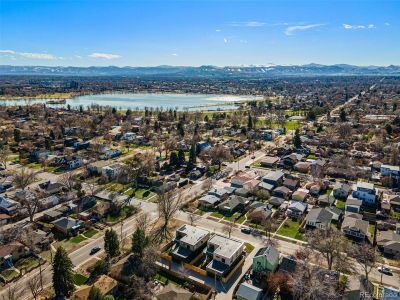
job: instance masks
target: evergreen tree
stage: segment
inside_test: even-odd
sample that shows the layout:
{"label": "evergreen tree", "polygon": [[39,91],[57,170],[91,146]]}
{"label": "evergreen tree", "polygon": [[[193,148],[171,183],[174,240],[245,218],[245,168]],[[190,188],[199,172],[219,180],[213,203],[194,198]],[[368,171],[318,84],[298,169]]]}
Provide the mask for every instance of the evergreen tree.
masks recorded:
{"label": "evergreen tree", "polygon": [[392,110],[393,112],[397,110],[397,106],[398,106],[396,102],[394,102],[392,106]]}
{"label": "evergreen tree", "polygon": [[118,256],[120,252],[120,246],[117,233],[112,229],[108,229],[110,230],[106,230],[104,238],[104,249],[108,257],[110,258]]}
{"label": "evergreen tree", "polygon": [[179,165],[182,165],[186,163],[185,157],[185,153],[184,153],[183,149],[181,149],[178,151],[178,155]]}
{"label": "evergreen tree", "polygon": [[71,109],[71,108],[70,104],[67,104],[67,110],[70,111]]}
{"label": "evergreen tree", "polygon": [[92,286],[89,292],[88,299],[89,300],[102,300],[103,298],[103,296],[101,292],[97,287],[93,286]]}
{"label": "evergreen tree", "polygon": [[100,260],[96,262],[90,274],[91,279],[92,278],[95,278],[101,275],[106,274],[109,272],[110,265],[109,264],[109,263],[103,260]]}
{"label": "evergreen tree", "polygon": [[126,112],[126,116],[130,116],[132,113],[131,109],[128,109]]}
{"label": "evergreen tree", "polygon": [[296,148],[300,148],[302,143],[301,140],[300,136],[299,131],[300,130],[296,129],[295,134],[293,138],[293,143],[295,147]]}
{"label": "evergreen tree", "polygon": [[83,113],[83,106],[81,104],[79,108],[80,113]]}
{"label": "evergreen tree", "polygon": [[13,133],[15,142],[18,144],[21,140],[21,132],[20,130],[16,128]]}
{"label": "evergreen tree", "polygon": [[141,228],[136,228],[135,232],[133,233],[132,240],[132,252],[136,255],[140,257],[142,257],[145,249],[146,247],[149,243],[149,239],[146,235],[144,231],[145,230],[139,229]]}
{"label": "evergreen tree", "polygon": [[313,109],[312,109],[308,112],[307,116],[307,120],[314,121],[315,121],[316,117],[316,115]]}
{"label": "evergreen tree", "polygon": [[192,168],[196,163],[196,148],[195,144],[192,144],[189,155],[189,163]]}
{"label": "evergreen tree", "polygon": [[116,114],[117,112],[116,108],[114,106],[112,109],[112,114]]}
{"label": "evergreen tree", "polygon": [[386,130],[389,135],[391,135],[393,133],[393,129],[391,125],[389,124],[388,123],[385,127]]}
{"label": "evergreen tree", "polygon": [[54,130],[50,130],[49,136],[51,140],[55,140],[55,135],[53,131]]}
{"label": "evergreen tree", "polygon": [[347,118],[346,113],[343,109],[340,111],[340,116],[339,114],[340,119],[342,122],[346,122]]}
{"label": "evergreen tree", "polygon": [[69,296],[75,289],[73,277],[73,265],[66,251],[61,247],[59,247],[56,252],[53,263],[53,286],[56,296]]}
{"label": "evergreen tree", "polygon": [[207,114],[204,118],[204,121],[208,123],[209,122],[209,118]]}
{"label": "evergreen tree", "polygon": [[252,129],[253,127],[253,122],[250,112],[248,115],[248,123],[247,127],[248,129]]}
{"label": "evergreen tree", "polygon": [[179,166],[179,159],[177,154],[175,151],[171,153],[170,158],[170,165],[173,166]]}

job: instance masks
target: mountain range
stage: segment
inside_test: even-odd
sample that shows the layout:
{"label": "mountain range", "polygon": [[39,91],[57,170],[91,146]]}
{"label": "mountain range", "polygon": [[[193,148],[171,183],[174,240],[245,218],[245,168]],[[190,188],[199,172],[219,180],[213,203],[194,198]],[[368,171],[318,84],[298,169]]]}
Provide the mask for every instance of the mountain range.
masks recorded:
{"label": "mountain range", "polygon": [[124,76],[147,77],[184,77],[207,78],[240,78],[244,77],[257,78],[262,78],[286,76],[367,76],[375,75],[384,76],[400,76],[400,66],[393,65],[387,66],[358,66],[343,64],[329,65],[313,64],[302,65],[291,65],[287,66],[281,65],[255,66],[228,66],[224,67],[210,66],[191,67],[189,66],[166,66],[144,67],[118,67],[114,66],[98,67],[66,67],[58,66],[54,67],[48,66],[22,66],[0,65],[0,75],[51,75],[74,76]]}

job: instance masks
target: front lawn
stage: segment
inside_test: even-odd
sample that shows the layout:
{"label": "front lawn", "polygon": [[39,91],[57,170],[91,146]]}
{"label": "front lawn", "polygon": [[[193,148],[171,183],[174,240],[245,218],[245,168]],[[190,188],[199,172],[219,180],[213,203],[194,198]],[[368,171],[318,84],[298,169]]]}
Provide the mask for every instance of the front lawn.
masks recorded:
{"label": "front lawn", "polygon": [[224,215],[219,212],[216,211],[216,212],[211,213],[212,218],[213,217],[220,218],[224,218]]}
{"label": "front lawn", "polygon": [[39,266],[39,261],[37,258],[33,257],[28,257],[19,260],[16,262],[15,267],[20,270],[20,271],[24,269],[28,271],[29,271],[38,266]]}
{"label": "front lawn", "polygon": [[87,238],[82,235],[79,235],[72,237],[69,241],[72,243],[78,244],[79,243],[87,239]]}
{"label": "front lawn", "polygon": [[337,200],[336,201],[336,206],[339,210],[340,209],[344,210],[345,208],[345,201]]}
{"label": "front lawn", "polygon": [[108,223],[115,223],[127,218],[128,217],[134,214],[135,208],[131,206],[125,206],[116,214],[111,214],[107,216],[106,221]]}
{"label": "front lawn", "polygon": [[154,278],[159,281],[165,284],[171,283],[177,286],[183,285],[184,281],[167,273],[167,272],[160,270],[155,276]]}
{"label": "front lawn", "polygon": [[85,284],[87,281],[88,279],[89,278],[81,274],[77,273],[75,273],[73,279],[75,284],[79,286]]}
{"label": "front lawn", "polygon": [[9,268],[11,269],[7,269],[0,272],[0,275],[5,278],[6,281],[10,281],[17,277],[20,274],[13,268]]}
{"label": "front lawn", "polygon": [[98,231],[92,228],[88,230],[83,233],[84,236],[88,238],[90,238],[97,234],[98,232]]}
{"label": "front lawn", "polygon": [[246,242],[245,245],[245,251],[248,255],[249,254],[253,251],[255,247],[252,245]]}
{"label": "front lawn", "polygon": [[147,199],[155,195],[156,194],[152,192],[148,189],[143,188],[139,188],[135,189],[131,188],[124,192],[124,194],[129,196],[134,197],[141,199]]}
{"label": "front lawn", "polygon": [[299,240],[304,240],[304,235],[301,233],[299,231],[300,222],[296,220],[288,219],[280,228],[277,233],[277,234],[288,237],[293,238]]}

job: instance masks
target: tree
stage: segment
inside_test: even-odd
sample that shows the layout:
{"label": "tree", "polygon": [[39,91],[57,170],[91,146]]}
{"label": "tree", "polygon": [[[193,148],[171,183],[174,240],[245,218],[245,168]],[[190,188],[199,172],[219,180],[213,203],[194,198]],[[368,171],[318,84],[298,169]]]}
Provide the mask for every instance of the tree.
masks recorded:
{"label": "tree", "polygon": [[103,298],[103,296],[101,292],[97,287],[93,286],[92,286],[89,292],[88,299],[89,300],[102,300]]}
{"label": "tree", "polygon": [[185,164],[186,163],[185,154],[183,150],[184,149],[179,149],[178,153],[178,157],[179,165],[181,166]]}
{"label": "tree", "polygon": [[161,220],[161,224],[159,228],[155,230],[154,235],[155,240],[160,242],[164,242],[166,240],[170,239],[172,235],[171,236],[169,225],[173,217],[180,208],[181,202],[181,193],[174,196],[172,192],[163,192],[158,194],[158,203],[159,219]]}
{"label": "tree", "polygon": [[189,156],[189,163],[190,167],[192,167],[196,165],[196,161],[197,157],[196,152],[196,145],[193,143],[190,149]]}
{"label": "tree", "polygon": [[316,119],[316,115],[314,109],[312,109],[308,112],[307,116],[307,120],[311,121],[315,121]]}
{"label": "tree", "polygon": [[172,152],[170,156],[170,166],[177,167],[178,167],[180,163],[179,164],[179,159],[177,154],[176,152]]}
{"label": "tree", "polygon": [[39,294],[42,289],[41,285],[41,281],[40,276],[33,276],[29,278],[28,283],[29,290],[30,290],[34,299],[35,300],[36,300]]}
{"label": "tree", "polygon": [[103,260],[99,260],[98,262],[97,260],[93,268],[90,273],[90,277],[93,279],[101,275],[106,274],[109,272],[110,268],[110,266],[108,262]]}
{"label": "tree", "polygon": [[118,256],[120,252],[120,245],[119,241],[118,236],[115,230],[111,229],[107,229],[105,233],[104,240],[104,249],[108,257],[111,258]]}
{"label": "tree", "polygon": [[53,264],[53,286],[56,296],[64,296],[68,297],[75,289],[73,277],[73,265],[67,253],[62,246],[58,247],[54,257]]}
{"label": "tree", "polygon": [[20,130],[16,128],[16,130],[15,128],[13,132],[14,138],[14,140],[18,145],[21,140],[21,132]]}
{"label": "tree", "polygon": [[197,220],[199,220],[201,217],[198,215],[194,213],[189,213],[188,216],[189,222],[190,220],[190,225],[193,226]]}
{"label": "tree", "polygon": [[357,245],[354,246],[351,252],[352,255],[356,261],[364,271],[366,281],[368,282],[368,280],[369,274],[376,265],[378,257],[374,247],[364,242],[363,244]]}
{"label": "tree", "polygon": [[40,198],[26,191],[26,188],[36,180],[36,173],[33,172],[25,168],[23,168],[16,173],[13,179],[13,183],[15,187],[20,189],[24,192],[22,197],[20,200],[21,205],[26,208],[31,222],[33,222],[34,216],[37,210],[39,203]]}
{"label": "tree", "polygon": [[277,246],[277,242],[274,240],[272,240],[272,234],[277,230],[277,226],[276,223],[271,220],[271,218],[268,218],[262,222],[263,228],[264,228],[267,239],[266,244],[269,246]]}
{"label": "tree", "polygon": [[225,161],[232,161],[233,159],[233,157],[228,149],[222,145],[216,145],[208,151],[208,154],[211,159],[212,164],[218,164],[218,168],[220,171],[222,163]]}
{"label": "tree", "polygon": [[249,112],[248,116],[248,120],[247,127],[248,129],[252,129],[253,127],[253,122],[251,114]]}
{"label": "tree", "polygon": [[149,243],[150,242],[148,237],[146,235],[145,230],[142,229],[138,226],[133,234],[132,239],[132,252],[136,255],[140,257],[142,257],[145,249]]}
{"label": "tree", "polygon": [[387,134],[390,135],[393,133],[393,129],[391,125],[389,124],[388,123],[385,127]]}
{"label": "tree", "polygon": [[339,117],[342,122],[346,122],[347,120],[347,115],[344,109],[341,109],[340,112]]}
{"label": "tree", "polygon": [[339,230],[332,228],[326,229],[316,229],[312,231],[307,233],[307,237],[308,245],[311,249],[319,251],[326,260],[329,270],[332,270],[336,263],[336,267],[343,267],[340,265],[342,257],[342,253],[345,253],[347,249],[347,241]]}
{"label": "tree", "polygon": [[108,295],[104,296],[102,300],[115,300],[115,298],[111,295]]}
{"label": "tree", "polygon": [[291,289],[290,284],[291,278],[289,277],[291,276],[286,273],[278,271],[278,272],[274,273],[272,272],[268,272],[267,279],[266,279],[268,287],[270,294],[275,295],[277,291],[281,291],[283,290],[289,293]]}
{"label": "tree", "polygon": [[224,226],[223,225],[222,231],[227,234],[230,239],[231,235],[231,234],[233,230],[234,226],[234,222],[231,221],[227,221]]}
{"label": "tree", "polygon": [[293,146],[294,144],[295,148],[300,148],[302,144],[302,142],[300,136],[299,131],[300,130],[296,129],[295,134],[293,138]]}
{"label": "tree", "polygon": [[4,146],[0,146],[0,166],[4,167],[4,169],[7,169],[7,165],[8,157],[11,153],[8,146],[6,145],[2,145]]}
{"label": "tree", "polygon": [[22,291],[18,285],[13,285],[15,286],[9,286],[7,290],[3,296],[2,297],[3,300],[15,300],[20,299]]}

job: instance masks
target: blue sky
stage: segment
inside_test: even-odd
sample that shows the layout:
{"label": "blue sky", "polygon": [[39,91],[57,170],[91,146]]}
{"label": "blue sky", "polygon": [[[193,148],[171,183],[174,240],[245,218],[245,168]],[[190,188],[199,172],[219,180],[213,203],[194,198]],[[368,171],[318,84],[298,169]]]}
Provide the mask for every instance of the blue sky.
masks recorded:
{"label": "blue sky", "polygon": [[182,0],[178,1],[90,0],[36,0],[32,1],[16,0],[0,0],[0,64],[24,65],[107,66],[204,65],[216,65],[221,66],[234,65],[303,64],[312,63],[331,64],[344,63],[360,65],[400,65],[400,0],[302,0],[226,1],[222,0],[204,1]]}

